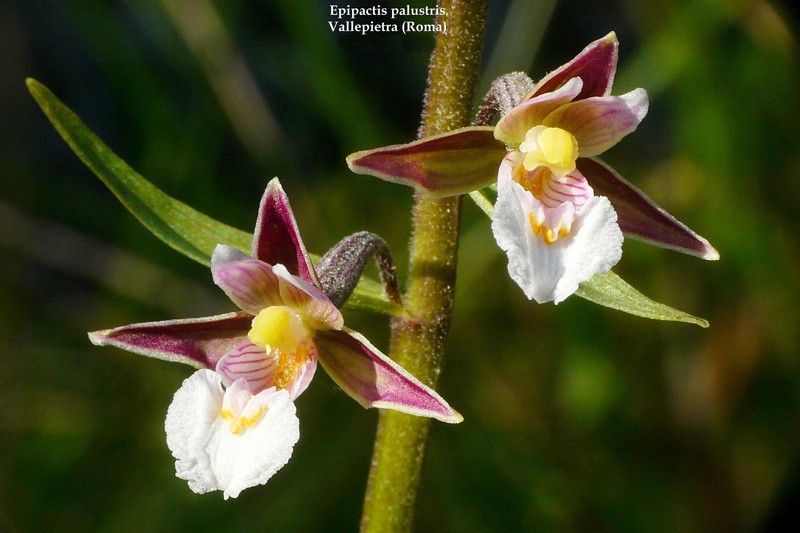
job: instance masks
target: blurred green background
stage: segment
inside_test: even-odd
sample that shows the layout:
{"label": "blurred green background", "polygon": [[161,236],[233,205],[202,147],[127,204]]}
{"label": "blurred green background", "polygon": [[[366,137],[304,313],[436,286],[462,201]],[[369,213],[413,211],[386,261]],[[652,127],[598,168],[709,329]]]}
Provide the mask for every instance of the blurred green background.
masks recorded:
{"label": "blurred green background", "polygon": [[[322,372],[298,402],[302,436],[290,463],[267,484],[224,503],[220,493],[196,496],[174,475],[173,460],[164,442],[163,419],[173,393],[192,369],[89,344],[84,332],[135,322],[212,314],[232,309],[206,270],[149,236],[62,142],[24,88],[26,75],[45,83],[128,163],[171,195],[225,222],[251,231],[259,197],[269,177],[281,176],[309,249],[320,254],[344,235],[367,228],[389,241],[404,276],[411,191],[346,171],[344,157],[352,151],[411,140],[415,136],[432,38],[431,34],[331,34],[327,24],[331,2],[304,0],[2,0],[0,4],[0,461],[0,531],[353,531],[357,526],[378,413],[360,409]],[[710,320],[711,329],[638,319],[573,298],[558,307],[529,303],[508,276],[484,215],[466,200],[455,318],[440,390],[466,418],[458,427],[434,422],[416,519],[418,531],[772,531],[784,519],[800,523],[800,355],[798,348],[800,277],[800,84],[796,22],[784,3],[754,0],[491,1],[481,91],[502,71],[527,70],[537,79],[613,28],[622,44],[615,94],[642,86],[651,93],[651,113],[637,131],[603,158],[718,248],[723,260],[712,263],[628,241],[616,272],[651,297]],[[347,322],[385,349],[388,335],[386,318],[347,311]],[[433,1],[381,1],[381,5],[433,5]],[[339,5],[375,5],[353,0]]]}

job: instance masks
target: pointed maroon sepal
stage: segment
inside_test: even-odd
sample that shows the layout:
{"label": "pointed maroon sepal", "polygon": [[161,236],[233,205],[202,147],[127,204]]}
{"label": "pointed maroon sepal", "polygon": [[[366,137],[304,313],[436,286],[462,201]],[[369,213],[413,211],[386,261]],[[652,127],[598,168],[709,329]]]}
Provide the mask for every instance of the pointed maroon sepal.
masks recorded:
{"label": "pointed maroon sepal", "polygon": [[608,197],[618,215],[618,224],[626,235],[658,246],[675,250],[709,260],[719,260],[719,253],[704,239],[664,210],[640,190],[623,178],[604,162],[591,158],[578,158],[577,163],[578,169],[587,179],[594,191],[595,195]]}
{"label": "pointed maroon sepal", "polygon": [[350,396],[365,408],[373,407],[393,410],[417,416],[434,418],[447,423],[459,423],[464,419],[458,412],[451,408],[441,396],[429,387],[423,384],[403,368],[370,344],[368,340],[354,331],[345,328],[338,331],[334,330],[318,331],[316,337],[319,361],[334,381]]}
{"label": "pointed maroon sepal", "polygon": [[273,178],[269,183],[262,197],[259,209],[252,245],[252,256],[270,265],[283,264],[289,272],[319,287],[319,284],[312,263],[302,240],[287,196],[277,178]]}
{"label": "pointed maroon sepal", "polygon": [[562,86],[569,80],[578,76],[583,82],[582,90],[574,100],[579,100],[595,96],[605,96],[610,94],[616,70],[619,44],[614,32],[610,32],[606,36],[591,43],[573,59],[547,75],[536,84],[529,97],[553,91]]}
{"label": "pointed maroon sepal", "polygon": [[208,368],[213,370],[220,358],[244,340],[251,326],[253,316],[240,312],[235,312],[216,316],[188,319],[182,319],[135,324],[89,333],[89,337],[92,343],[99,346],[114,346],[137,354],[173,362],[179,362],[198,368]]}
{"label": "pointed maroon sepal", "polygon": [[428,137],[406,144],[383,147],[351,154],[347,159],[348,166],[354,173],[371,175],[387,181],[411,186],[438,197],[462,194],[487,186],[496,180],[498,165],[506,153],[505,146],[494,138],[493,127],[464,127],[444,134]]}

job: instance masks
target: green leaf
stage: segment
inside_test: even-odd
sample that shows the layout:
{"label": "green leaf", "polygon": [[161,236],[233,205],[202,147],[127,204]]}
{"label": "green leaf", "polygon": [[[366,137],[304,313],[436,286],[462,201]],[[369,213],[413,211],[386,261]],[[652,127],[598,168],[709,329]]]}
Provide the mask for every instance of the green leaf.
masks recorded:
{"label": "green leaf", "polygon": [[659,320],[686,322],[695,324],[705,328],[710,325],[707,321],[649,299],[615,274],[610,271],[604,274],[595,276],[581,285],[575,294],[597,304],[638,316]]}
{"label": "green leaf", "polygon": [[150,231],[170,246],[194,260],[206,265],[210,264],[211,253],[217,244],[224,243],[245,250],[249,249],[252,235],[217,221],[172,198],[146,180],[112,152],[80,119],[44,86],[35,80],[29,78],[26,82],[30,92],[62,137],[83,162],[96,174],[130,212]]}
{"label": "green leaf", "polygon": [[[351,309],[356,309],[394,316],[398,316],[404,312],[403,307],[389,300],[385,295],[381,283],[365,276],[362,276],[353,292],[345,303],[345,307]],[[312,254],[312,259],[315,263],[319,258]]]}
{"label": "green leaf", "polygon": [[[245,251],[250,249],[252,234],[240,230],[215,220],[166,194],[140,175],[112,152],[79,118],[43,85],[30,77],[26,83],[32,95],[61,136],[78,156],[103,182],[132,214],[150,231],[167,244],[195,261],[208,266],[213,251],[217,244],[227,244]],[[380,283],[363,277],[348,301],[347,307],[388,314],[399,314],[403,310],[384,296]]]}

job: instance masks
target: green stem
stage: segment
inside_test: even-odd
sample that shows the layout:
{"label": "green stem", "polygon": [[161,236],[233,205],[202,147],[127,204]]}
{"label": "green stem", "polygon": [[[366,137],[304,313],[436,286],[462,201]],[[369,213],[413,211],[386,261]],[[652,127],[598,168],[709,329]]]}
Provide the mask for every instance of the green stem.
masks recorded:
{"label": "green stem", "polygon": [[[392,358],[431,387],[435,387],[441,370],[453,306],[461,197],[435,199],[417,193],[415,199],[408,285],[404,299],[407,314],[393,320],[390,353]],[[446,132],[470,124],[474,89],[478,70],[488,0],[439,0],[439,7],[445,11],[436,21],[446,24],[447,33],[438,33],[431,60],[420,137]],[[361,532],[402,532],[411,530],[413,513],[430,424],[429,420],[392,411],[381,411],[361,522]]]}

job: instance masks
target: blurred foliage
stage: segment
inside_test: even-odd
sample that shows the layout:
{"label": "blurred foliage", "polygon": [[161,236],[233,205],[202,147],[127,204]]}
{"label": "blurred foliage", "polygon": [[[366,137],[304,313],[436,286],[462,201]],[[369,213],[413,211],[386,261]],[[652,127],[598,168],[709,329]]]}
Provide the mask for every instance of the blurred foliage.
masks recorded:
{"label": "blurred foliage", "polygon": [[[130,165],[175,198],[240,229],[251,230],[259,196],[270,177],[280,175],[310,250],[321,253],[344,235],[366,228],[388,240],[404,275],[410,191],[348,172],[343,159],[351,151],[411,140],[416,130],[432,35],[332,34],[327,27],[329,3],[306,0],[160,0],[15,0],[0,3],[0,337],[0,531],[345,531],[357,528],[376,418],[343,395],[322,372],[298,404],[303,435],[291,462],[267,484],[225,503],[219,494],[197,496],[175,477],[161,422],[172,395],[191,369],[89,345],[84,332],[127,323],[224,312],[230,305],[211,282],[208,270],[167,248],[140,226],[63,143],[26,92],[24,78],[31,75],[46,84]],[[622,42],[617,94],[641,85],[652,93],[651,113],[637,132],[607,154],[605,160],[719,248],[723,260],[713,264],[628,241],[618,272],[647,295],[711,320],[711,329],[636,319],[574,298],[558,306],[530,304],[506,275],[503,255],[494,244],[486,217],[471,204],[465,207],[456,311],[441,392],[467,419],[457,427],[434,424],[417,517],[419,531],[754,531],[775,529],[780,519],[796,519],[800,493],[800,239],[800,149],[800,83],[796,29],[785,4],[755,0],[545,1],[531,14],[518,1],[492,1],[487,39],[486,68],[549,71],[613,28]],[[351,311],[347,322],[385,348],[388,334],[385,318]],[[504,32],[507,14],[530,21],[530,31]],[[432,5],[422,0],[381,5]]]}

